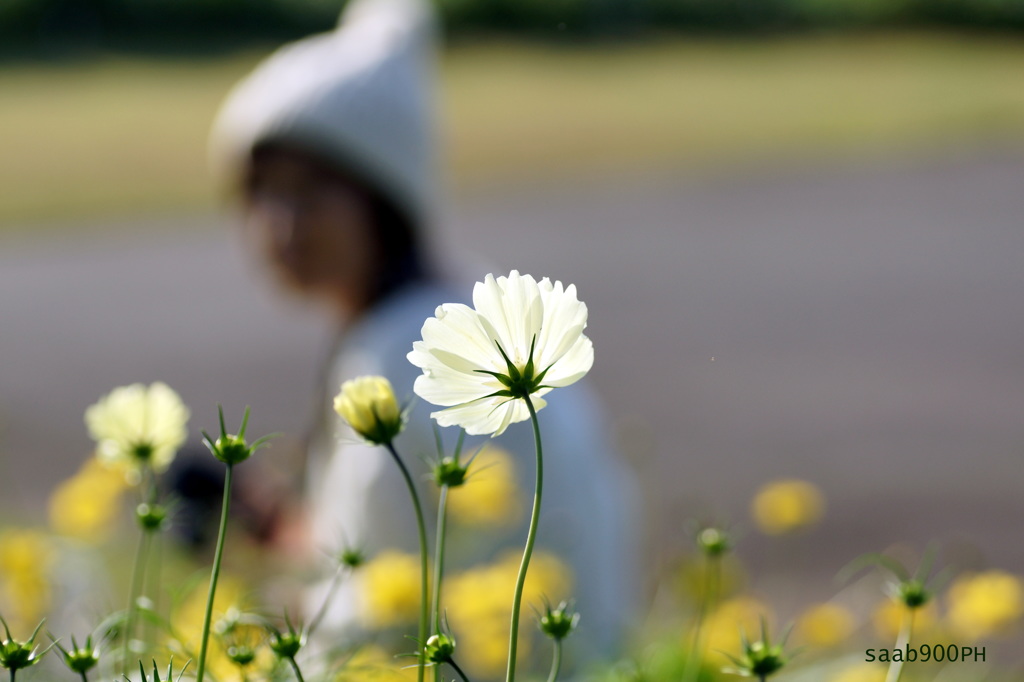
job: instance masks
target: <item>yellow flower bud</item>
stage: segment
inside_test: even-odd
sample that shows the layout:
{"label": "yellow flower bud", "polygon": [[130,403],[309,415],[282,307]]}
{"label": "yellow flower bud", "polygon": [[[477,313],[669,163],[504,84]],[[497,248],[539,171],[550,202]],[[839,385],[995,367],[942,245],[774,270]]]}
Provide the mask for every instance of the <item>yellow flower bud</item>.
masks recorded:
{"label": "yellow flower bud", "polygon": [[354,431],[370,443],[381,445],[389,444],[403,428],[403,417],[390,382],[382,376],[364,376],[343,383],[340,392],[334,399],[334,409]]}

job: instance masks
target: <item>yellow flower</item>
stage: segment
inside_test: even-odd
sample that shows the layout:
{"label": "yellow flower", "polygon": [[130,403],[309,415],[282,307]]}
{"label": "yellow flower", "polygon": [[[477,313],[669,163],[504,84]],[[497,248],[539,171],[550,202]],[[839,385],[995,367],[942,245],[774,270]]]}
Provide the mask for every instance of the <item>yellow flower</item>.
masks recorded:
{"label": "yellow flower", "polygon": [[[504,670],[507,658],[512,596],[521,557],[516,551],[503,554],[496,563],[477,567],[447,578],[443,590],[444,600],[448,607],[450,622],[458,642],[458,661],[472,677],[495,677]],[[571,570],[551,553],[536,551],[533,556],[523,593],[523,610],[531,603],[539,607],[543,596],[556,603],[568,597],[572,584]],[[528,658],[532,630],[524,628],[520,632],[519,653]]]}
{"label": "yellow flower", "polygon": [[873,665],[866,663],[862,663],[844,669],[837,674],[829,678],[827,682],[885,682],[886,678],[887,670],[886,666]]}
{"label": "yellow flower", "polygon": [[[872,617],[873,626],[877,634],[885,639],[894,639],[899,632],[908,608],[902,603],[893,599],[889,599],[880,604],[876,609]],[[914,609],[914,626],[915,636],[924,634],[935,629],[938,623],[938,611],[934,602],[930,602],[922,607]]]}
{"label": "yellow flower", "polygon": [[417,679],[417,672],[415,667],[389,656],[383,649],[375,646],[368,646],[359,649],[346,661],[343,668],[332,678],[332,682],[410,682]]}
{"label": "yellow flower", "polygon": [[380,628],[414,622],[419,615],[421,594],[421,568],[420,559],[416,556],[395,551],[384,551],[364,565],[361,570],[362,590],[362,613],[365,620],[371,626]]}
{"label": "yellow flower", "polygon": [[466,483],[450,491],[447,504],[452,520],[459,524],[472,525],[512,525],[519,521],[522,511],[514,460],[508,451],[490,445],[477,456]]}
{"label": "yellow flower", "polygon": [[800,641],[816,647],[832,647],[844,641],[854,631],[855,623],[852,614],[844,607],[831,603],[824,603],[813,606],[804,612],[798,620],[796,627],[796,636]]}
{"label": "yellow flower", "polygon": [[106,464],[124,467],[129,476],[136,477],[143,466],[149,466],[157,474],[167,469],[178,450],[187,438],[186,424],[189,417],[189,411],[176,392],[160,381],[148,386],[137,384],[117,388],[88,408],[85,414],[85,421],[91,436],[98,444],[97,455]]}
{"label": "yellow flower", "polygon": [[106,467],[95,458],[89,458],[76,474],[59,485],[52,494],[49,501],[49,514],[51,527],[59,534],[86,541],[93,542],[101,540],[109,533],[117,519],[121,504],[122,495],[127,487],[123,473]]}
{"label": "yellow flower", "polygon": [[[175,635],[180,638],[178,642],[171,642],[171,648],[186,658],[200,649],[209,586],[204,583],[192,590],[171,616]],[[221,574],[213,604],[212,623],[218,623],[227,617],[244,611],[247,591],[242,582],[235,578]],[[210,637],[206,668],[217,680],[226,682],[243,679],[237,667],[228,657],[222,642],[218,638]],[[253,665],[260,668],[272,664],[272,654],[264,650]]]}
{"label": "yellow flower", "polygon": [[[760,631],[762,617],[771,622],[771,610],[767,605],[753,598],[740,596],[723,602],[704,621],[704,647],[706,657],[719,666],[730,662],[723,652],[739,657],[742,653],[741,648],[741,632],[753,639]],[[686,642],[692,641],[692,635],[687,635]]]}
{"label": "yellow flower", "polygon": [[751,507],[751,512],[755,522],[765,533],[774,535],[788,533],[813,524],[821,518],[825,506],[824,497],[816,486],[806,481],[794,479],[784,479],[771,482],[763,486],[756,494]]}
{"label": "yellow flower", "polygon": [[42,531],[9,529],[0,533],[0,606],[12,627],[16,630],[33,627],[42,617],[50,607],[51,593],[49,577],[52,566],[56,558],[56,552],[49,538]]}
{"label": "yellow flower", "polygon": [[354,431],[370,443],[381,445],[390,443],[403,428],[403,417],[391,385],[385,377],[372,375],[359,377],[343,383],[340,391],[334,400],[334,409]]}
{"label": "yellow flower", "polygon": [[950,586],[947,596],[949,603],[948,617],[952,627],[964,637],[977,639],[1003,632],[1024,614],[1024,584],[1017,576],[1001,571],[993,570],[959,578]]}

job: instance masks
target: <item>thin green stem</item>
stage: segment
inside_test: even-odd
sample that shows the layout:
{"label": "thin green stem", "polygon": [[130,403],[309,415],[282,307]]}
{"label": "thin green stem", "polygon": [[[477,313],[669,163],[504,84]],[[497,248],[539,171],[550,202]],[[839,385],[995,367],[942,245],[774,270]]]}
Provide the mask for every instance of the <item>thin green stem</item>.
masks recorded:
{"label": "thin green stem", "polygon": [[[905,607],[906,611],[903,618],[901,628],[896,640],[895,647],[896,650],[905,650],[909,644],[913,629],[914,619],[915,614],[913,609]],[[904,662],[903,657],[899,657],[897,661],[894,656],[894,660],[890,663],[885,682],[898,682],[901,676]]]}
{"label": "thin green stem", "polygon": [[421,503],[413,479],[401,458],[390,441],[385,446],[400,469],[411,496],[417,521],[421,560],[421,608],[418,641],[418,671],[417,678],[418,682],[423,682],[425,669],[425,652],[424,648],[428,635],[428,554],[426,528]]}
{"label": "thin green stem", "polygon": [[[437,525],[435,547],[434,582],[434,588],[432,594],[432,605],[431,610],[433,622],[433,634],[441,634],[441,597],[446,531],[446,509],[449,485],[442,485],[439,496]],[[435,682],[440,682],[440,666],[436,666],[435,671]]]}
{"label": "thin green stem", "polygon": [[292,667],[298,682],[304,682],[304,679],[302,675],[299,667],[294,657],[289,657],[289,662]]}
{"label": "thin green stem", "polygon": [[84,672],[81,672],[81,675],[83,682],[88,682],[88,680],[86,672],[82,671]]}
{"label": "thin green stem", "polygon": [[554,648],[553,659],[551,669],[546,682],[556,682],[560,669],[562,657],[562,641],[559,639],[554,639]]}
{"label": "thin green stem", "polygon": [[316,613],[310,622],[306,632],[307,637],[311,636],[314,631],[318,628],[326,614],[328,608],[340,586],[342,577],[345,570],[345,565],[339,564],[332,579],[327,592],[323,601],[320,605]]}
{"label": "thin green stem", "polygon": [[709,612],[717,597],[717,592],[721,568],[720,558],[716,555],[706,556],[705,572],[705,585],[699,604],[694,626],[691,648],[685,664],[684,675],[682,679],[686,682],[696,682],[699,678],[703,654],[703,626]]}
{"label": "thin green stem", "polygon": [[444,557],[446,530],[446,509],[449,485],[442,485],[439,493],[437,527],[435,549],[434,578],[434,589],[432,595],[433,634],[441,634],[441,599],[442,577],[444,566]]}
{"label": "thin green stem", "polygon": [[197,667],[196,682],[202,682],[204,674],[215,593],[221,566],[223,550],[227,528],[227,522],[229,513],[233,466],[227,463],[225,474],[222,508],[219,530],[206,607],[200,650]]}
{"label": "thin green stem", "polygon": [[128,667],[128,659],[130,651],[130,644],[134,635],[138,610],[137,603],[141,595],[142,586],[152,533],[143,527],[141,534],[134,561],[129,591],[129,599],[122,650],[122,672],[126,674]]}
{"label": "thin green stem", "polygon": [[535,491],[529,528],[525,547],[517,579],[512,606],[508,664],[506,682],[513,682],[515,675],[517,645],[521,603],[527,573],[536,538],[540,512],[543,482],[543,458],[541,438],[537,414],[529,395],[524,398],[530,414],[534,433],[536,457],[536,476]]}
{"label": "thin green stem", "polygon": [[455,662],[452,658],[447,661],[450,666],[451,666],[464,682],[470,682],[467,676]]}
{"label": "thin green stem", "polygon": [[[164,535],[155,531],[151,549],[153,558],[150,564],[150,573],[148,582],[153,613],[159,617],[161,605],[161,592],[163,557]],[[150,619],[143,623],[143,640],[148,651],[153,640],[155,625]]]}

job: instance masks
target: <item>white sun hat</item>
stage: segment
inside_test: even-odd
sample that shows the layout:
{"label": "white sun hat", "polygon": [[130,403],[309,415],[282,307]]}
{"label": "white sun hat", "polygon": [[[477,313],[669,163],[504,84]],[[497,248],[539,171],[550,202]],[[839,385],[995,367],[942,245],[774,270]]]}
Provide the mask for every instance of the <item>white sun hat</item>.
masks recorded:
{"label": "white sun hat", "polygon": [[335,30],[287,45],[272,54],[231,91],[216,118],[210,138],[210,158],[215,176],[224,185],[238,184],[256,146],[268,142],[283,142],[313,153],[362,180],[382,194],[418,226],[430,221],[436,202],[435,114],[433,101],[436,33],[434,17],[426,0],[353,0],[345,9]]}

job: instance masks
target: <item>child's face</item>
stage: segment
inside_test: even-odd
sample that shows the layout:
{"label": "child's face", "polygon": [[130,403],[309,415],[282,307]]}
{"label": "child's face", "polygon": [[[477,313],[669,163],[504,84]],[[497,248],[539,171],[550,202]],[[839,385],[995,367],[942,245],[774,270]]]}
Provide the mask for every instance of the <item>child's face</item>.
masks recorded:
{"label": "child's face", "polygon": [[367,195],[358,187],[304,152],[277,147],[258,150],[251,163],[243,197],[245,231],[247,239],[286,285],[304,294],[327,299],[348,313],[357,312],[368,303],[368,296],[379,259],[376,253],[372,207]]}

